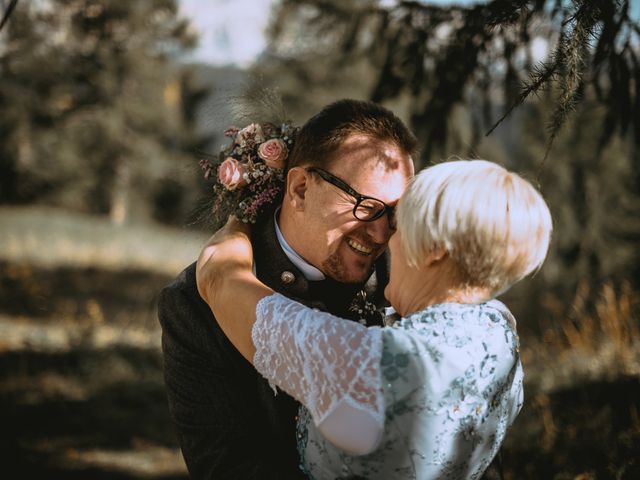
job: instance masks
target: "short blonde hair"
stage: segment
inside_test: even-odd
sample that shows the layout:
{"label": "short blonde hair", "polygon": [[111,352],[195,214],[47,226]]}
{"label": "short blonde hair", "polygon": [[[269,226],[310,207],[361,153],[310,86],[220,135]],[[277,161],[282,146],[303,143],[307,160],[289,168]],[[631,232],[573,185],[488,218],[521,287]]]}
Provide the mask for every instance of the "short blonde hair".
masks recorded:
{"label": "short blonde hair", "polygon": [[429,253],[442,247],[447,251],[465,285],[490,289],[495,294],[501,293],[528,274],[541,266],[547,254],[552,228],[551,214],[541,194],[526,180],[496,164],[482,160],[464,160],[446,162],[427,168],[414,177],[399,203],[397,211],[398,227],[403,248],[408,262],[414,266],[421,264]]}

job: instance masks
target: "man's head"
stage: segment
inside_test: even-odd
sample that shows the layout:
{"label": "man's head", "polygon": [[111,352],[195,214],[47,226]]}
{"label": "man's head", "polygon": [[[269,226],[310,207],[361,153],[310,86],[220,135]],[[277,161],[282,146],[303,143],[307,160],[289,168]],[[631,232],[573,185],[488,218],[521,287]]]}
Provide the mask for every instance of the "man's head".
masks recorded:
{"label": "man's head", "polygon": [[370,274],[375,260],[383,251],[392,232],[390,222],[392,214],[390,207],[395,206],[413,173],[413,156],[417,141],[400,119],[388,110],[374,103],[351,100],[342,100],[327,106],[303,126],[290,153],[286,189],[280,219],[281,228],[294,249],[309,262],[333,279],[347,283],[362,283]]}

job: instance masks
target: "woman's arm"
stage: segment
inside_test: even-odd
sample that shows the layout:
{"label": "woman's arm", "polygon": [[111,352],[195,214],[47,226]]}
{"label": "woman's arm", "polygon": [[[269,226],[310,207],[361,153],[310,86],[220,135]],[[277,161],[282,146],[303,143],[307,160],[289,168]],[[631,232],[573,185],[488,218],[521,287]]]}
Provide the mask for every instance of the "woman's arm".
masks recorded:
{"label": "woman's arm", "polygon": [[274,292],[259,281],[252,273],[252,252],[248,228],[236,221],[231,221],[211,238],[199,257],[196,272],[198,289],[203,299],[208,303],[220,326],[233,344],[256,368],[263,376],[305,405],[311,413],[317,426],[326,438],[340,448],[354,454],[367,454],[376,447],[382,436],[384,420],[384,410],[380,387],[380,362],[381,348],[380,329],[368,329],[358,323],[341,319],[327,313],[315,311]]}
{"label": "woman's arm", "polygon": [[211,309],[224,333],[238,350],[248,361],[253,362],[255,347],[251,338],[251,333],[256,317],[256,305],[261,299],[275,293],[252,274],[253,254],[249,235],[250,231],[248,226],[231,217],[225,226],[214,234],[200,253],[196,268],[196,280],[199,293]]}

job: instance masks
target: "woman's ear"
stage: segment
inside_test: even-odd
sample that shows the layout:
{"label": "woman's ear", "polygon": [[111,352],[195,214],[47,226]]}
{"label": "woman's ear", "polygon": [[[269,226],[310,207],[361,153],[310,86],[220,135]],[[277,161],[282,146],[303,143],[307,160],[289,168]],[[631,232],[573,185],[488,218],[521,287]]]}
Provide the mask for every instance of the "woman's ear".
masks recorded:
{"label": "woman's ear", "polygon": [[443,247],[439,247],[432,250],[427,256],[425,261],[425,265],[431,266],[432,265],[440,262],[448,258],[448,251]]}
{"label": "woman's ear", "polygon": [[303,167],[294,167],[288,171],[286,182],[285,198],[284,201],[289,202],[293,210],[304,211],[306,191],[308,187],[308,183],[310,180],[309,175]]}

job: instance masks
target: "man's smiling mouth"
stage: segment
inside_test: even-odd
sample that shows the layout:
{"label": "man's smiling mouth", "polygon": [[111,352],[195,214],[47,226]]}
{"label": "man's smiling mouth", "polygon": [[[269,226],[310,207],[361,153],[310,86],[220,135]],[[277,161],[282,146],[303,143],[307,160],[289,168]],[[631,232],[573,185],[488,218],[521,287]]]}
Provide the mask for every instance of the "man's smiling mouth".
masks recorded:
{"label": "man's smiling mouth", "polygon": [[371,255],[373,251],[373,249],[365,246],[352,239],[347,239],[347,244],[354,250],[361,254],[366,255]]}

